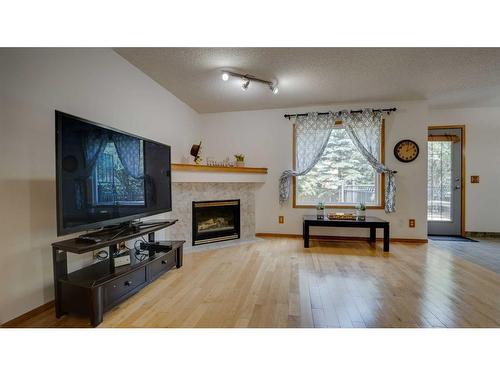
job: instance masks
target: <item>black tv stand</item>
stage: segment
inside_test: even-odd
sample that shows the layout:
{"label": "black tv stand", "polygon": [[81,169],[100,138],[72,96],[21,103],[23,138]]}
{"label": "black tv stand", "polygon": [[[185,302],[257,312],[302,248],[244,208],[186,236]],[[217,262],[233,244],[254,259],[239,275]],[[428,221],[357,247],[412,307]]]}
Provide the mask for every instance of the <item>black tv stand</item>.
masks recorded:
{"label": "black tv stand", "polygon": [[[162,251],[151,251],[146,259],[142,261],[134,259],[133,263],[115,268],[113,255],[117,252],[120,242],[147,235],[150,243],[155,243],[155,232],[174,224],[177,220],[142,226],[138,226],[135,230],[121,231],[118,236],[115,228],[114,235],[100,237],[100,241],[96,243],[82,241],[76,238],[58,242],[52,244],[53,252],[54,288],[56,317],[60,317],[68,313],[79,313],[89,316],[91,325],[95,327],[102,322],[104,313],[136,293],[173,267],[181,268],[183,259],[183,245],[185,241],[167,241],[169,245],[164,244]],[[110,258],[69,273],[67,266],[67,253],[84,254],[104,247],[109,247]]]}

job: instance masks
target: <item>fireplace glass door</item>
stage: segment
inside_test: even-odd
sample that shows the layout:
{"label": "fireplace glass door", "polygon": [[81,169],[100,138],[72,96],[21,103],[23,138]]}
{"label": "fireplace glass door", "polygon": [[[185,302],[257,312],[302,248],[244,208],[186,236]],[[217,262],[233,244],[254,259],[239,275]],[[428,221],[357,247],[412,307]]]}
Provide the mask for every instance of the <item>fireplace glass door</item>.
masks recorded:
{"label": "fireplace glass door", "polygon": [[225,200],[223,201],[211,201],[193,202],[193,245],[197,245],[209,243],[240,238],[240,200]]}

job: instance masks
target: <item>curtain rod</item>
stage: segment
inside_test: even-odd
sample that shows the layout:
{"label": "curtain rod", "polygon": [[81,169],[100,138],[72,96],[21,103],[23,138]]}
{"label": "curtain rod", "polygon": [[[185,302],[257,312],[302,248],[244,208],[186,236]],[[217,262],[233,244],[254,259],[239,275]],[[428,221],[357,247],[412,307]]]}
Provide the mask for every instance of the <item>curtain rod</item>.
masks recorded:
{"label": "curtain rod", "polygon": [[[285,114],[284,117],[288,119],[292,118],[293,117],[303,117],[308,115],[308,113],[298,113],[296,114]],[[373,112],[386,112],[388,113],[397,111],[397,108],[384,108],[382,109],[374,109]],[[352,110],[349,112],[354,113],[362,113],[362,110]],[[320,115],[327,115],[331,112],[321,112],[317,114]],[[332,113],[335,113],[340,111],[336,111]]]}

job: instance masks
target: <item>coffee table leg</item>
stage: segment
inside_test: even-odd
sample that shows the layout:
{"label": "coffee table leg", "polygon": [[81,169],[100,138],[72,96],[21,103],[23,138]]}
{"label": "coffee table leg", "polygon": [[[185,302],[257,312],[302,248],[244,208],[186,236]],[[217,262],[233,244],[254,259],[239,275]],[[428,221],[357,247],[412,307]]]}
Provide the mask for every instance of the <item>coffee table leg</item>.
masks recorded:
{"label": "coffee table leg", "polygon": [[384,227],[384,252],[389,252],[389,225],[388,225]]}
{"label": "coffee table leg", "polygon": [[303,225],[303,232],[304,248],[309,248],[309,225],[304,222]]}
{"label": "coffee table leg", "polygon": [[370,227],[370,237],[369,239],[370,243],[375,243],[376,241],[376,228],[374,227]]}

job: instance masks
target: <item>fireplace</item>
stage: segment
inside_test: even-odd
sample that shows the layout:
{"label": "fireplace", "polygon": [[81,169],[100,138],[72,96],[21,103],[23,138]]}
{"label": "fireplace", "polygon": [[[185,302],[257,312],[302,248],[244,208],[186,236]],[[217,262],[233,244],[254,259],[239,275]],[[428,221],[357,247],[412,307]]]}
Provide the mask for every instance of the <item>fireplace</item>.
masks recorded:
{"label": "fireplace", "polygon": [[193,202],[192,205],[193,210],[192,214],[193,246],[215,242],[230,240],[240,238],[240,199],[234,199],[232,200],[204,201]]}

